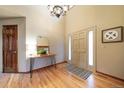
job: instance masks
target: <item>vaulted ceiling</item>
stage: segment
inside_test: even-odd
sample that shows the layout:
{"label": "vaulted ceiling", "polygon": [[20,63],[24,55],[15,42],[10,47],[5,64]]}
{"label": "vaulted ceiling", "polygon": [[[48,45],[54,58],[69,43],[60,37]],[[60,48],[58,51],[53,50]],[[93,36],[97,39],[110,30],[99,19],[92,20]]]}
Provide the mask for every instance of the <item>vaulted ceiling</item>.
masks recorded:
{"label": "vaulted ceiling", "polygon": [[38,6],[34,6],[28,5],[29,6],[19,5],[21,6],[17,5],[19,6],[0,6],[0,18],[15,17],[25,17],[29,15],[32,16],[37,16],[35,15],[40,16],[47,16],[45,15],[49,16],[49,12],[47,8],[47,6],[40,6],[36,5]]}

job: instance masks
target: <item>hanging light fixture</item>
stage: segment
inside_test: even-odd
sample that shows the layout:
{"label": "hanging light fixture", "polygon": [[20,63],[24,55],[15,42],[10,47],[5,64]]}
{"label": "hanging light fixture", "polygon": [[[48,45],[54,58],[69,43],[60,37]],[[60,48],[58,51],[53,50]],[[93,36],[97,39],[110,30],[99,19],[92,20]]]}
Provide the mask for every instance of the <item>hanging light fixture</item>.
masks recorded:
{"label": "hanging light fixture", "polygon": [[58,19],[60,16],[64,16],[66,13],[66,12],[70,10],[70,8],[74,7],[71,5],[48,5],[48,9],[49,9],[52,16],[56,16]]}

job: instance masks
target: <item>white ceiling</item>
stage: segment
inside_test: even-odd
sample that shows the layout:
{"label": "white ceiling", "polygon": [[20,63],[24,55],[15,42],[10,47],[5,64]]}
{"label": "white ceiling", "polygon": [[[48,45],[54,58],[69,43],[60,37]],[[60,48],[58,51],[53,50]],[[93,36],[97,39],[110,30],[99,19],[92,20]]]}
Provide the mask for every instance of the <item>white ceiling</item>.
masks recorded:
{"label": "white ceiling", "polygon": [[0,18],[12,17],[16,17],[21,16],[17,14],[6,10],[0,8]]}
{"label": "white ceiling", "polygon": [[16,6],[18,5],[14,6],[8,6],[0,5],[0,18],[15,17],[25,17],[29,15],[33,15],[31,16],[35,15],[39,15],[40,13],[41,16],[45,14],[48,14],[48,11],[47,6],[43,6],[33,5],[34,6],[29,5],[25,6],[24,5],[20,5]]}

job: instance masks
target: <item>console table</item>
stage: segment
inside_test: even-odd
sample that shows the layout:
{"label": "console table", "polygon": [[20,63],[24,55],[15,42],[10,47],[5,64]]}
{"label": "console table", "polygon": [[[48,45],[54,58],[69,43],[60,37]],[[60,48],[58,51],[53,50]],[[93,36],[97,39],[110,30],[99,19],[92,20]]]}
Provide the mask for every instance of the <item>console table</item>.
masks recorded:
{"label": "console table", "polygon": [[55,54],[41,54],[43,55],[39,55],[31,56],[30,59],[30,78],[32,78],[32,74],[33,70],[32,72],[33,68],[32,70],[35,60],[35,59],[40,58],[48,58],[49,57],[51,61],[51,65],[54,65],[56,69],[56,63]]}

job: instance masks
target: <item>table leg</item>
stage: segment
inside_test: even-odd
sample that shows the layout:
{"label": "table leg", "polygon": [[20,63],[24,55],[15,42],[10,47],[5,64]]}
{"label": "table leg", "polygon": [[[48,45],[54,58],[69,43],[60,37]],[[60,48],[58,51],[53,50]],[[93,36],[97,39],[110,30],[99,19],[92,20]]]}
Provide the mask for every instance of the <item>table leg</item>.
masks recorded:
{"label": "table leg", "polygon": [[30,78],[32,78],[32,71],[34,59],[32,57],[30,60]]}
{"label": "table leg", "polygon": [[56,61],[55,56],[53,56],[51,57],[52,65],[54,65],[56,69]]}
{"label": "table leg", "polygon": [[56,60],[55,56],[53,57],[54,61],[55,69],[56,67]]}
{"label": "table leg", "polygon": [[54,56],[51,56],[51,65],[54,65],[56,69],[56,65],[55,58]]}

